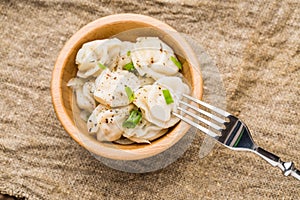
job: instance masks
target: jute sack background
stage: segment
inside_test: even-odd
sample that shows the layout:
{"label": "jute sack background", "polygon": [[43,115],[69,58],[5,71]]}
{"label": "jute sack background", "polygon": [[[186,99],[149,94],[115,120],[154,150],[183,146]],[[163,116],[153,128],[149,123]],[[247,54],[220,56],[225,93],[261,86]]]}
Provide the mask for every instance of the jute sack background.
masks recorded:
{"label": "jute sack background", "polygon": [[300,197],[299,182],[292,178],[283,177],[279,170],[271,167],[267,163],[250,153],[233,152],[219,145],[206,157],[202,159],[198,158],[199,147],[204,137],[201,135],[196,137],[193,143],[184,155],[170,166],[155,172],[143,174],[133,174],[117,171],[107,167],[98,161],[71,139],[61,126],[55,115],[51,102],[50,87],[51,72],[59,51],[72,34],[89,22],[106,15],[127,12],[144,14],[160,19],[180,31],[195,37],[220,69],[227,95],[227,110],[241,117],[252,130],[254,138],[260,145],[277,154],[287,161],[292,160],[300,167],[300,139],[299,135],[300,125],[299,115],[300,105],[300,4],[298,0],[276,1],[220,1],[172,0],[136,1],[132,0],[94,1],[85,0],[67,1],[51,0],[47,1],[37,0],[18,1],[0,0],[0,150],[0,193],[33,199],[259,199],[296,199]]}

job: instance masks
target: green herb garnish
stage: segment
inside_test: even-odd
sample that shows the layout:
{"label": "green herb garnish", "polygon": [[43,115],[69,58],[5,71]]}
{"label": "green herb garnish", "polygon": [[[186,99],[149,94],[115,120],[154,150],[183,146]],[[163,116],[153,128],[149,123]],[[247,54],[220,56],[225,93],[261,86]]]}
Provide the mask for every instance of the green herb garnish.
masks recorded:
{"label": "green herb garnish", "polygon": [[135,128],[137,124],[141,121],[142,117],[142,115],[140,111],[138,110],[131,110],[129,117],[123,122],[122,126],[126,128]]}
{"label": "green herb garnish", "polygon": [[99,68],[103,69],[103,70],[107,68],[106,66],[100,63],[98,63]]}
{"label": "green herb garnish", "polygon": [[125,87],[125,91],[128,97],[129,102],[132,102],[134,99],[134,93],[130,87],[126,86]]}
{"label": "green herb garnish", "polygon": [[170,58],[171,60],[179,69],[180,71],[182,69],[182,65],[175,57],[171,56]]}
{"label": "green herb garnish", "polygon": [[131,55],[131,51],[127,51],[127,56],[130,56]]}
{"label": "green herb garnish", "polygon": [[165,89],[167,90],[162,90],[162,92],[166,102],[166,104],[170,104],[174,102],[174,101],[171,95],[169,90]]}
{"label": "green herb garnish", "polygon": [[133,63],[134,62],[129,62],[131,63],[126,63],[128,64],[124,65],[123,69],[130,71],[133,71],[135,69]]}

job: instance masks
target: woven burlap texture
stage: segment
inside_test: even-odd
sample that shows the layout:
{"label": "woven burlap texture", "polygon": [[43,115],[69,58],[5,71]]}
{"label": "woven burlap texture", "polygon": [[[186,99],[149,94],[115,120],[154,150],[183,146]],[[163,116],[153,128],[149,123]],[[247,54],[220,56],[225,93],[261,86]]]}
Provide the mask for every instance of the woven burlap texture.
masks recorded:
{"label": "woven burlap texture", "polygon": [[167,1],[161,0],[145,1],[123,0],[103,1],[78,0],[74,1],[44,0],[27,0],[22,1],[2,0],[0,4],[0,161],[0,193],[33,199],[271,199],[297,199],[300,195],[300,183],[291,177],[284,177],[277,168],[273,168],[267,163],[251,153],[233,152],[218,144],[206,158],[200,159],[198,154],[203,135],[197,136],[187,152],[177,161],[165,168],[155,172],[142,174],[133,174],[114,170],[102,164],[76,143],[64,130],[57,119],[51,102],[50,89],[51,74],[57,55],[67,40],[84,25],[103,16],[119,13],[137,13],[152,16],[165,22],[181,32],[186,33],[196,38],[218,67],[222,76],[227,96],[227,110],[239,116],[249,127],[257,143],[288,161],[293,160],[300,168],[300,122],[299,118],[300,104],[300,4],[298,0],[276,1],[220,1],[186,0]]}

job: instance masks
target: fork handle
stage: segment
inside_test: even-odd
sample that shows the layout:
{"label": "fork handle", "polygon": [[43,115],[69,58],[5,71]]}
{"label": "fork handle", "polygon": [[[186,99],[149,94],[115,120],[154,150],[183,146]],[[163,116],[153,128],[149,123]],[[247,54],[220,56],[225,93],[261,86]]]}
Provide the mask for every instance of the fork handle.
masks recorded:
{"label": "fork handle", "polygon": [[264,159],[273,166],[275,167],[279,167],[282,171],[285,176],[289,176],[290,175],[294,177],[299,180],[300,180],[300,171],[297,169],[295,167],[293,162],[284,162],[276,155],[260,147],[258,147],[254,149],[254,153],[255,153]]}

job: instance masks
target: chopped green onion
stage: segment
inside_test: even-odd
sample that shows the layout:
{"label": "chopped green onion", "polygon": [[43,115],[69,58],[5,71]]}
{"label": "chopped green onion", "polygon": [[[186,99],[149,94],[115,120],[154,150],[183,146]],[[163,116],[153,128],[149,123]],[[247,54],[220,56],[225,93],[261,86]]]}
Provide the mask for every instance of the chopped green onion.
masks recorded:
{"label": "chopped green onion", "polygon": [[125,91],[128,97],[129,102],[132,102],[134,99],[134,93],[130,87],[126,86],[125,87]]}
{"label": "chopped green onion", "polygon": [[123,122],[122,126],[126,128],[135,128],[137,124],[141,121],[142,117],[142,115],[140,111],[138,110],[131,110],[129,117]]}
{"label": "chopped green onion", "polygon": [[127,56],[130,56],[131,55],[131,51],[127,51]]}
{"label": "chopped green onion", "polygon": [[166,102],[166,104],[170,104],[174,102],[174,101],[169,91],[170,90],[165,89],[167,90],[162,90],[162,92]]}
{"label": "chopped green onion", "polygon": [[98,63],[98,65],[102,70],[103,68],[103,70],[107,68],[106,66],[100,63]]}
{"label": "chopped green onion", "polygon": [[129,62],[131,63],[126,63],[128,64],[124,65],[123,69],[130,71],[134,70],[134,67],[133,62]]}
{"label": "chopped green onion", "polygon": [[173,56],[170,57],[171,61],[179,68],[180,71],[182,68],[182,64]]}

